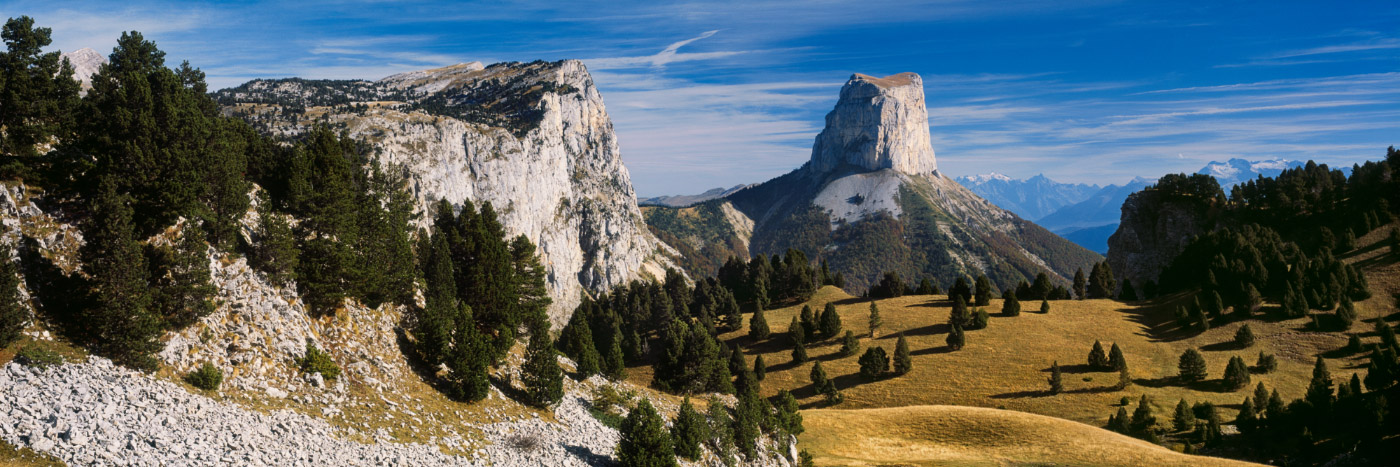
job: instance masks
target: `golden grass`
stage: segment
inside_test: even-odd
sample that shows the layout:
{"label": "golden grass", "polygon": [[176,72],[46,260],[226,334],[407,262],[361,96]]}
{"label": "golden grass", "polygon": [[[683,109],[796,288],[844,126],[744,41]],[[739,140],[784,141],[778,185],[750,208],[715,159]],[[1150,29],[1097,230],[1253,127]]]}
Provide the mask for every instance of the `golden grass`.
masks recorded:
{"label": "golden grass", "polygon": [[899,465],[995,465],[1208,466],[1244,466],[1253,464],[1217,458],[1185,455],[1151,443],[1087,425],[1056,418],[1004,410],[941,405],[852,410],[824,409],[802,411],[807,432],[799,437],[799,444],[813,454],[818,465],[878,466]]}
{"label": "golden grass", "polygon": [[5,441],[0,441],[0,467],[41,466],[62,466],[67,465],[59,459],[50,455],[34,451],[26,447],[17,447]]}

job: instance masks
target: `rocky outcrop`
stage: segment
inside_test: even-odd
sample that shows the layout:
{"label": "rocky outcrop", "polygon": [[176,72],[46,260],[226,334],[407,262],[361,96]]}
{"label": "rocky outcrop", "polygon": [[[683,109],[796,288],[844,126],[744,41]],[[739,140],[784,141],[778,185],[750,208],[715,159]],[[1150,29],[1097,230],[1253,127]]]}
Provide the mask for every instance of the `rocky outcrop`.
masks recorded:
{"label": "rocky outcrop", "polygon": [[841,89],[840,98],[834,109],[826,117],[826,127],[816,138],[809,167],[816,172],[829,172],[847,164],[863,170],[891,169],[908,174],[929,174],[937,169],[934,152],[931,146],[922,80],[919,75],[907,72],[880,78],[859,74],[853,75]]}
{"label": "rocky outcrop", "polygon": [[[524,234],[537,244],[547,273],[549,293],[554,302],[550,315],[556,324],[564,322],[584,292],[601,292],[638,277],[664,277],[663,268],[671,264],[643,223],[627,169],[623,166],[612,124],[600,95],[581,61],[570,60],[557,62],[512,63],[487,66],[474,63],[391,76],[376,82],[255,81],[218,94],[230,113],[246,118],[273,134],[294,135],[310,127],[311,119],[278,120],[282,107],[308,106],[353,137],[372,144],[381,163],[407,175],[418,207],[420,225],[427,226],[435,202],[443,198],[454,204],[491,202],[510,235]],[[313,106],[338,100],[357,99],[357,106]]]}
{"label": "rocky outcrop", "polygon": [[69,52],[63,53],[62,57],[68,59],[74,70],[74,78],[80,82],[84,92],[92,87],[92,76],[98,72],[101,66],[107,63],[107,58],[91,48],[82,48]]}
{"label": "rocky outcrop", "polygon": [[1168,199],[1158,191],[1148,188],[1128,196],[1121,208],[1122,216],[1118,228],[1108,240],[1108,250],[1107,261],[1120,285],[1124,280],[1131,280],[1135,287],[1140,287],[1148,280],[1157,282],[1160,274],[1193,238],[1213,228],[1213,224],[1204,208],[1194,201],[1179,199]]}

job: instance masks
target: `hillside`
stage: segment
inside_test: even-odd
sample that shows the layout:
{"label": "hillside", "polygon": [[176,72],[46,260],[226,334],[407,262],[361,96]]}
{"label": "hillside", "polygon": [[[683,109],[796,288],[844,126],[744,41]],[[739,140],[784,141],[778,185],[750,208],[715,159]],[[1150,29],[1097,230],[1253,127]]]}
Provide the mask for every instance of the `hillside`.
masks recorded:
{"label": "hillside", "polygon": [[798,440],[813,453],[817,465],[873,466],[896,465],[981,465],[1182,466],[1242,466],[1254,464],[1218,458],[1186,455],[1128,436],[1061,419],[1005,410],[939,405],[855,410],[823,409],[803,411],[807,431]]}

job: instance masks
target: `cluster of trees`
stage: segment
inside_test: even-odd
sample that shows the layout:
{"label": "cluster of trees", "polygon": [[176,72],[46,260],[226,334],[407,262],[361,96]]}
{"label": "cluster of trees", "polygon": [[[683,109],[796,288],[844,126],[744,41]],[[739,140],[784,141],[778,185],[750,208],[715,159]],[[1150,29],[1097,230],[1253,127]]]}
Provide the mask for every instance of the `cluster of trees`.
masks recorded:
{"label": "cluster of trees", "polygon": [[714,396],[709,399],[707,413],[698,412],[688,397],[684,400],[669,430],[665,428],[665,421],[647,399],[643,399],[630,412],[619,428],[621,437],[617,450],[621,466],[676,466],[678,457],[693,461],[699,460],[706,447],[727,465],[734,465],[736,451],[751,462],[757,459],[760,440],[769,435],[778,443],[784,443],[792,436],[803,432],[802,418],[796,398],[784,389],[769,401],[759,397],[760,385],[752,372],[740,372],[737,402],[732,410]]}
{"label": "cluster of trees", "polygon": [[806,301],[816,290],[819,285],[833,285],[839,278],[831,275],[825,261],[821,262],[820,268],[813,268],[807,256],[800,250],[790,249],[783,255],[774,254],[771,258],[761,254],[756,256],[746,263],[733,257],[720,267],[716,278],[721,286],[732,292],[735,298],[746,310],[765,309],[778,305],[784,305]]}

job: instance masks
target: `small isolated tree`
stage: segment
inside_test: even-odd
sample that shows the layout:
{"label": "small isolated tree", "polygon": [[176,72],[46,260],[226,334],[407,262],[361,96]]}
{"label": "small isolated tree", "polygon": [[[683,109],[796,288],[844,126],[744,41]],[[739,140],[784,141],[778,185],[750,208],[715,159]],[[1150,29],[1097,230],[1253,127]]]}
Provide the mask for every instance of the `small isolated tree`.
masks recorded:
{"label": "small isolated tree", "polygon": [[1011,289],[1009,289],[1003,293],[1003,300],[1002,313],[1006,316],[1018,316],[1021,311],[1021,307],[1016,295]]}
{"label": "small isolated tree", "polygon": [[1277,368],[1277,360],[1273,354],[1265,354],[1262,350],[1259,354],[1255,367],[1259,371],[1266,374],[1275,371]]}
{"label": "small isolated tree", "polygon": [[1246,323],[1236,330],[1233,340],[1234,344],[1239,348],[1247,348],[1252,346],[1255,342],[1255,337],[1249,324]]}
{"label": "small isolated tree", "polygon": [[961,326],[957,325],[952,325],[949,333],[945,340],[946,343],[949,348],[954,351],[959,350],[965,346],[965,335]]}
{"label": "small isolated tree", "polygon": [[1110,368],[1121,371],[1127,368],[1127,362],[1121,349],[1116,342],[1111,345],[1109,353],[1109,362]]}
{"label": "small isolated tree", "polygon": [[825,403],[829,406],[838,405],[844,401],[844,396],[832,380],[827,380],[823,386],[820,389],[821,394],[823,394]]}
{"label": "small isolated tree", "polygon": [[756,356],[753,366],[753,373],[756,380],[763,381],[766,376],[766,365],[762,354]]}
{"label": "small isolated tree", "polygon": [[1249,370],[1243,359],[1237,356],[1233,356],[1228,363],[1223,377],[1223,381],[1225,385],[1229,390],[1236,391],[1247,387],[1251,381]]}
{"label": "small isolated tree", "polygon": [[966,303],[961,296],[954,296],[953,302],[948,321],[950,325],[955,325],[961,327],[966,326],[970,320],[970,313]]}
{"label": "small isolated tree", "polygon": [[1183,432],[1193,428],[1196,423],[1196,419],[1190,406],[1184,398],[1176,406],[1173,417],[1173,428],[1178,432]]}
{"label": "small isolated tree", "polygon": [[809,375],[810,380],[814,388],[822,388],[827,382],[828,378],[822,366],[820,361],[816,361],[813,365]]}
{"label": "small isolated tree", "polygon": [[770,334],[770,330],[764,315],[763,307],[756,307],[750,319],[749,337],[757,342],[768,338]]}
{"label": "small isolated tree", "polygon": [[885,351],[880,346],[872,346],[859,358],[860,374],[865,377],[872,380],[877,379],[885,373],[889,371],[889,359]]}
{"label": "small isolated tree", "polygon": [[621,438],[617,448],[617,453],[620,465],[628,467],[668,467],[678,465],[676,461],[671,438],[665,429],[665,422],[647,399],[643,398],[622,423],[619,430]]}
{"label": "small isolated tree", "polygon": [[842,327],[841,319],[833,303],[827,303],[819,319],[819,333],[823,339],[828,339],[836,337],[841,333]]}
{"label": "small isolated tree", "polygon": [[872,301],[869,308],[868,329],[869,327],[869,338],[875,338],[878,330],[882,325],[883,321],[880,315],[879,309],[876,303]]}
{"label": "small isolated tree", "polygon": [[1153,414],[1148,397],[1145,393],[1140,399],[1138,406],[1132,416],[1130,427],[1134,432],[1145,433],[1152,429],[1156,423],[1156,418]]}
{"label": "small isolated tree", "polygon": [[1132,380],[1129,368],[1128,369],[1126,362],[1119,370],[1119,379],[1115,386],[1116,389],[1121,390],[1126,388],[1132,384]]}
{"label": "small isolated tree", "polygon": [[1047,300],[1042,300],[1042,302],[1039,309],[1040,313],[1044,314],[1048,314],[1050,311],[1050,305]]}
{"label": "small isolated tree", "polygon": [[1205,379],[1207,375],[1207,364],[1202,354],[1194,348],[1189,348],[1179,358],[1178,368],[1179,372],[1179,377],[1183,382],[1190,383],[1201,381]]}
{"label": "small isolated tree", "polygon": [[552,406],[562,401],[563,391],[563,373],[555,353],[553,341],[549,337],[547,326],[532,333],[526,352],[526,359],[521,369],[525,392],[525,404],[542,409]]}
{"label": "small isolated tree", "polygon": [[852,356],[859,352],[860,346],[859,341],[852,331],[847,330],[842,339],[841,347],[838,354],[843,357],[847,357]]}
{"label": "small isolated tree", "polygon": [[1082,268],[1077,269],[1073,279],[1073,291],[1076,298],[1082,300],[1086,298],[1087,280],[1083,271]]}
{"label": "small isolated tree", "polygon": [[1111,369],[1108,356],[1101,344],[1101,342],[1096,340],[1092,347],[1092,348],[1088,355],[1088,364],[1092,369],[1100,370]]}
{"label": "small isolated tree", "polygon": [[817,328],[817,320],[812,309],[809,305],[804,305],[800,315],[800,323],[802,326],[804,333],[804,341],[810,341],[816,336]]}
{"label": "small isolated tree", "polygon": [[1051,374],[1048,379],[1049,389],[1051,394],[1060,394],[1063,390],[1062,371],[1057,362],[1052,362]]}
{"label": "small isolated tree", "polygon": [[791,353],[792,361],[796,364],[805,363],[809,358],[806,351],[805,342],[801,340],[795,342],[794,347]]}
{"label": "small isolated tree", "polygon": [[984,329],[990,324],[990,316],[983,308],[977,308],[972,314],[971,320],[968,324],[968,329]]}
{"label": "small isolated tree", "polygon": [[897,340],[896,347],[893,359],[893,371],[896,376],[907,374],[912,369],[912,363],[911,352],[905,337],[901,334]]}
{"label": "small isolated tree", "polygon": [[993,289],[990,280],[984,275],[979,275],[975,281],[975,285],[974,306],[988,306],[993,293]]}
{"label": "small isolated tree", "polygon": [[1338,322],[1342,330],[1349,330],[1356,320],[1357,316],[1352,300],[1344,294],[1335,313]]}
{"label": "small isolated tree", "polygon": [[701,444],[709,435],[708,425],[704,416],[695,410],[688,397],[683,400],[671,430],[672,442],[676,455],[691,460],[698,460],[701,454]]}

